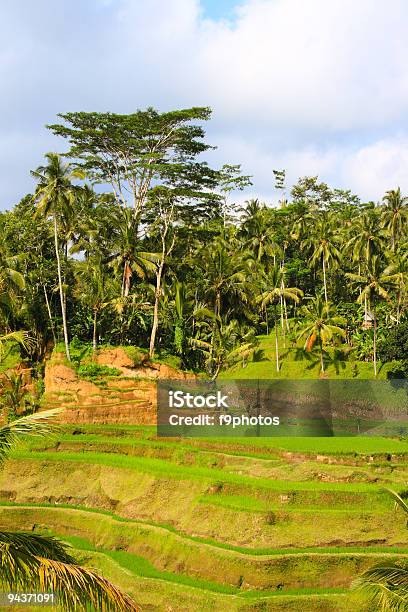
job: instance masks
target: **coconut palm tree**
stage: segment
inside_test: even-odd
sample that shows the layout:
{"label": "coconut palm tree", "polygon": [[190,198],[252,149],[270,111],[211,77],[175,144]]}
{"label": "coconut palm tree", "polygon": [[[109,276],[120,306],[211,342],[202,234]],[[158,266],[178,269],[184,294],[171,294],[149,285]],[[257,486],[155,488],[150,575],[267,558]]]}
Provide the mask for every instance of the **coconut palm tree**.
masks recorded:
{"label": "coconut palm tree", "polygon": [[395,251],[398,240],[403,234],[407,226],[408,218],[408,197],[402,197],[400,188],[399,187],[395,190],[388,190],[383,198],[384,203],[382,214],[382,218],[384,226],[390,232],[391,238],[391,250]]}
{"label": "coconut palm tree", "polygon": [[[408,565],[405,560],[400,562],[383,562],[367,570],[353,582],[352,587],[357,590],[361,591],[369,600],[370,609],[385,612],[405,612],[408,608]],[[392,490],[386,489],[395,501],[396,506],[399,506],[408,516],[408,506],[402,497]]]}
{"label": "coconut palm tree", "polygon": [[38,214],[44,217],[52,219],[53,226],[55,253],[57,262],[59,293],[63,325],[63,329],[66,357],[70,362],[69,339],[66,308],[65,290],[63,282],[61,260],[61,248],[59,240],[59,233],[63,225],[67,226],[67,221],[72,215],[76,191],[71,181],[77,176],[71,165],[64,163],[59,155],[55,153],[46,154],[47,165],[39,167],[31,173],[38,183],[34,198]]}
{"label": "coconut palm tree", "polygon": [[277,307],[280,303],[282,309],[282,299],[288,300],[299,303],[303,293],[301,290],[295,287],[286,287],[284,283],[284,269],[279,265],[275,265],[265,277],[264,279],[265,289],[257,299],[257,301],[261,303],[264,310],[271,303],[274,307],[275,347],[276,365],[276,371],[279,372],[280,368],[278,332],[278,326]]}
{"label": "coconut palm tree", "polygon": [[16,298],[25,288],[25,280],[22,274],[17,270],[20,258],[17,256],[10,256],[7,251],[7,247],[2,236],[0,236],[0,314],[3,314],[7,319],[12,315],[15,308]]}
{"label": "coconut palm tree", "polygon": [[93,351],[96,352],[98,341],[98,318],[102,311],[108,304],[109,294],[108,296],[109,287],[107,282],[106,273],[101,257],[95,256],[78,263],[76,268],[77,290],[79,299],[92,311],[93,343]]}
{"label": "coconut palm tree", "polygon": [[228,322],[212,311],[206,308],[199,308],[194,314],[197,321],[198,330],[195,338],[190,341],[192,347],[200,350],[205,356],[207,370],[213,381],[217,378],[222,368],[234,365],[240,361],[243,365],[252,356],[256,349],[258,343],[253,330],[240,324],[235,318]]}
{"label": "coconut palm tree", "polygon": [[363,274],[358,274],[348,273],[345,275],[362,289],[357,299],[357,303],[363,303],[367,302],[369,308],[372,313],[373,321],[373,361],[374,375],[377,376],[377,327],[376,304],[378,300],[382,299],[390,302],[391,298],[387,290],[389,286],[394,286],[398,281],[398,274],[390,274],[390,269],[384,270],[379,255],[373,255],[369,264],[366,265]]}
{"label": "coconut palm tree", "polygon": [[305,248],[311,253],[310,258],[310,263],[312,267],[322,266],[323,278],[324,294],[326,305],[328,302],[327,279],[327,272],[330,266],[338,263],[341,258],[341,253],[337,245],[337,232],[338,230],[332,216],[325,212],[321,213],[314,225],[311,229],[311,233],[309,237],[305,239],[304,244]]}
{"label": "coconut palm tree", "polygon": [[384,270],[384,276],[390,276],[394,279],[397,292],[396,307],[396,323],[400,324],[401,315],[404,311],[407,305],[408,283],[408,258],[398,251],[392,254],[391,260],[387,267]]}
{"label": "coconut palm tree", "polygon": [[368,265],[373,255],[381,253],[385,242],[386,234],[379,221],[378,209],[369,209],[357,217],[351,227],[351,236],[344,246],[344,250],[347,255],[351,255],[354,260]]}
{"label": "coconut palm tree", "polygon": [[343,318],[336,315],[332,305],[328,302],[326,302],[319,296],[317,296],[310,301],[309,305],[303,307],[303,319],[299,327],[297,340],[305,339],[304,350],[309,354],[316,345],[319,349],[321,374],[324,372],[324,353],[327,347],[339,340],[345,338],[346,332],[344,328],[346,322]]}
{"label": "coconut palm tree", "polygon": [[121,294],[123,298],[129,296],[133,274],[143,279],[150,273],[152,274],[156,271],[157,254],[143,251],[140,248],[140,239],[138,235],[138,224],[133,210],[125,208],[117,208],[115,244],[113,246],[113,254],[110,258],[112,264],[117,270],[121,270],[122,280],[122,287]]}
{"label": "coconut palm tree", "polygon": [[202,250],[199,255],[199,264],[203,273],[204,281],[204,291],[206,299],[212,302],[213,311],[215,315],[221,316],[223,313],[223,300],[236,296],[242,300],[246,300],[246,291],[248,288],[247,277],[251,259],[249,253],[245,252],[239,252],[232,243],[227,241],[226,237],[218,236],[216,239]]}

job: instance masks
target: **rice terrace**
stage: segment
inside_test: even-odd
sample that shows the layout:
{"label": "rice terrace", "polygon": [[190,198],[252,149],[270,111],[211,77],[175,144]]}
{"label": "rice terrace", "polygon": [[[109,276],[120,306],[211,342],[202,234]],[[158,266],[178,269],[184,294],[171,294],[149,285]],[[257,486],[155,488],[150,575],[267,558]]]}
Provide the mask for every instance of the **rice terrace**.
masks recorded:
{"label": "rice terrace", "polygon": [[[124,612],[281,612],[400,612],[408,609],[408,195],[395,183],[372,199],[329,184],[314,174],[290,180],[282,164],[270,171],[274,201],[254,195],[254,179],[235,158],[226,163],[214,162],[211,107],[179,105],[176,110],[157,110],[151,106],[125,113],[91,111],[87,100],[80,110],[50,115],[44,133],[56,146],[31,166],[32,189],[15,203],[12,199],[0,214],[0,603],[7,610],[42,610]],[[191,421],[200,404],[188,405],[179,429],[160,429],[168,416],[162,399],[202,385],[216,391],[218,427],[205,431]],[[226,430],[220,415],[241,424]],[[235,393],[241,403],[229,406],[226,399]]]}

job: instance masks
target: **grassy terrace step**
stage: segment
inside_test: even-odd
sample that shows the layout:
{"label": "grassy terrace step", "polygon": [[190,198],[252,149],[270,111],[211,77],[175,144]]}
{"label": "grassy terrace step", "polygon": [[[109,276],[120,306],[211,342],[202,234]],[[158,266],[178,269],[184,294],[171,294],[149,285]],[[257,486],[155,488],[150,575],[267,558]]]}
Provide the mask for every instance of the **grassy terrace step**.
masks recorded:
{"label": "grassy terrace step", "polygon": [[348,483],[314,482],[307,481],[301,482],[280,480],[272,480],[242,476],[211,468],[192,466],[181,466],[161,459],[133,457],[103,453],[47,452],[21,450],[13,453],[12,457],[16,460],[28,460],[66,462],[102,465],[133,470],[142,472],[151,473],[168,478],[179,480],[205,480],[211,482],[219,482],[234,485],[241,485],[267,491],[299,491],[343,493],[348,495],[353,494],[379,494],[379,488],[376,484],[362,483]]}
{"label": "grassy terrace step", "polygon": [[[109,555],[98,552],[78,549],[77,554],[84,556],[87,564],[100,570],[109,579],[121,588],[131,594],[144,610],[177,610],[177,612],[206,612],[210,611],[215,612],[255,612],[260,610],[278,612],[284,610],[310,612],[314,611],[329,612],[348,612],[352,609],[357,610],[354,604],[355,596],[346,590],[342,589],[317,589],[313,592],[309,589],[297,589],[284,592],[248,592],[229,594],[206,589],[199,584],[192,586],[161,578],[153,578],[137,575],[137,570],[142,574],[141,569],[133,564],[132,569],[126,568],[127,563],[122,556],[119,560],[113,558]],[[363,612],[363,608],[359,604],[358,611]],[[364,608],[364,612],[368,612],[368,608]],[[143,567],[146,574],[146,566]]]}
{"label": "grassy terrace step", "polygon": [[8,506],[2,508],[2,516],[6,529],[18,523],[20,529],[45,531],[43,525],[53,532],[86,550],[98,550],[110,556],[121,564],[139,574],[221,592],[234,593],[256,589],[285,592],[295,589],[336,589],[347,588],[355,574],[385,558],[390,559],[396,558],[395,553],[387,552],[309,552],[305,551],[297,552],[274,551],[273,555],[256,556],[214,546],[187,538],[163,528],[134,521],[119,521],[111,516],[99,513],[98,520],[93,519],[96,513],[70,509],[37,507],[18,507]]}
{"label": "grassy terrace step", "polygon": [[367,482],[389,487],[404,488],[408,470],[405,464],[389,462],[373,462],[361,465],[337,464],[327,464],[308,457],[298,462],[290,462],[284,457],[260,458],[256,456],[247,457],[237,454],[232,454],[189,446],[181,441],[177,444],[159,440],[149,440],[128,436],[116,437],[93,434],[72,435],[62,433],[53,439],[43,440],[34,438],[29,447],[31,451],[46,451],[84,453],[94,452],[98,453],[157,458],[179,465],[193,466],[194,465],[259,478],[278,479],[283,478],[289,482],[294,481],[320,480],[330,482]]}
{"label": "grassy terrace step", "polygon": [[[118,437],[128,437],[162,441],[168,444],[180,444],[203,448],[216,447],[226,453],[240,453],[244,456],[250,456],[254,454],[268,458],[269,454],[284,451],[295,453],[318,454],[334,456],[352,456],[399,455],[408,457],[408,441],[390,438],[362,436],[348,437],[288,437],[258,438],[253,437],[245,438],[197,438],[193,439],[185,438],[181,439],[177,438],[156,438],[156,427],[152,426],[126,425],[110,425],[82,424],[75,427],[76,431],[80,433]],[[65,431],[72,431],[74,428],[71,424]]]}
{"label": "grassy terrace step", "polygon": [[169,524],[186,533],[235,545],[262,548],[329,546],[366,546],[382,544],[395,545],[405,540],[404,520],[396,520],[391,499],[375,485],[364,483],[289,482],[282,480],[256,478],[200,467],[187,467],[157,459],[90,453],[20,452],[17,459],[9,461],[0,477],[1,498],[22,503],[52,502],[90,506],[113,511],[121,516]]}
{"label": "grassy terrace step", "polygon": [[0,508],[8,509],[37,510],[47,509],[56,510],[74,510],[108,517],[117,522],[140,526],[150,526],[166,532],[165,537],[169,533],[189,541],[207,545],[219,549],[236,552],[249,557],[258,557],[282,555],[302,555],[306,553],[315,554],[338,554],[342,553],[351,554],[379,554],[383,556],[396,554],[401,555],[408,555],[408,545],[388,546],[328,546],[277,548],[257,548],[236,546],[212,539],[195,536],[180,531],[171,525],[139,519],[134,519],[121,516],[110,511],[92,507],[60,503],[56,504],[52,503],[18,503],[0,500]]}
{"label": "grassy terrace step", "polygon": [[99,401],[94,403],[63,402],[54,402],[48,401],[43,405],[42,409],[51,409],[63,407],[67,409],[91,409],[99,407],[103,407],[106,408],[133,404],[138,405],[152,405],[147,399],[139,398],[132,398],[117,400],[112,403],[111,398],[105,398],[98,396]]}

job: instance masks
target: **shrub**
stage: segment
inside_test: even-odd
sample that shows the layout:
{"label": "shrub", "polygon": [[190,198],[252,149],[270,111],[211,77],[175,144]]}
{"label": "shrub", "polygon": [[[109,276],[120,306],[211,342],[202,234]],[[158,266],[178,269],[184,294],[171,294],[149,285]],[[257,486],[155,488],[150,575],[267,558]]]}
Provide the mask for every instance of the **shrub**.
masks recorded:
{"label": "shrub", "polygon": [[89,363],[78,366],[77,373],[80,378],[87,379],[92,379],[107,376],[119,376],[122,372],[116,368],[112,368],[104,365],[100,365],[96,363]]}
{"label": "shrub", "polygon": [[404,321],[390,330],[385,339],[379,344],[378,351],[378,355],[381,361],[408,361],[408,321]]}
{"label": "shrub", "polygon": [[134,367],[141,365],[147,359],[148,351],[137,347],[131,346],[124,346],[123,348],[127,355],[132,361]]}

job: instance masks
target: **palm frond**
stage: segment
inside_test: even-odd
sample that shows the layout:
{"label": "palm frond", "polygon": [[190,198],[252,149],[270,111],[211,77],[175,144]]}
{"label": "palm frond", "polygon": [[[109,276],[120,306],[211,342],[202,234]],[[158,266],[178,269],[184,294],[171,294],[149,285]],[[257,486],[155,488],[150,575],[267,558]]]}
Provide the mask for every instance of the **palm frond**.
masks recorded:
{"label": "palm frond", "polygon": [[51,410],[40,412],[26,416],[20,418],[0,427],[0,467],[5,460],[16,446],[23,441],[26,436],[46,436],[51,434],[56,429],[56,425],[54,421],[56,416],[62,412],[62,409]]}
{"label": "palm frond", "polygon": [[408,568],[403,565],[399,565],[392,563],[386,564],[379,564],[367,570],[352,583],[352,588],[360,591],[366,595],[371,605],[371,609],[383,612],[406,612],[408,605]]}
{"label": "palm frond", "polygon": [[399,494],[392,490],[387,488],[382,489],[387,492],[394,500],[396,505],[400,506],[408,515],[408,505],[402,498]]}
{"label": "palm frond", "polygon": [[11,589],[20,588],[55,593],[58,597],[60,605],[68,612],[92,608],[105,612],[138,612],[140,608],[129,596],[121,591],[106,579],[91,569],[80,567],[67,551],[65,546],[56,539],[32,534],[13,534],[7,533],[0,533],[0,582]]}

